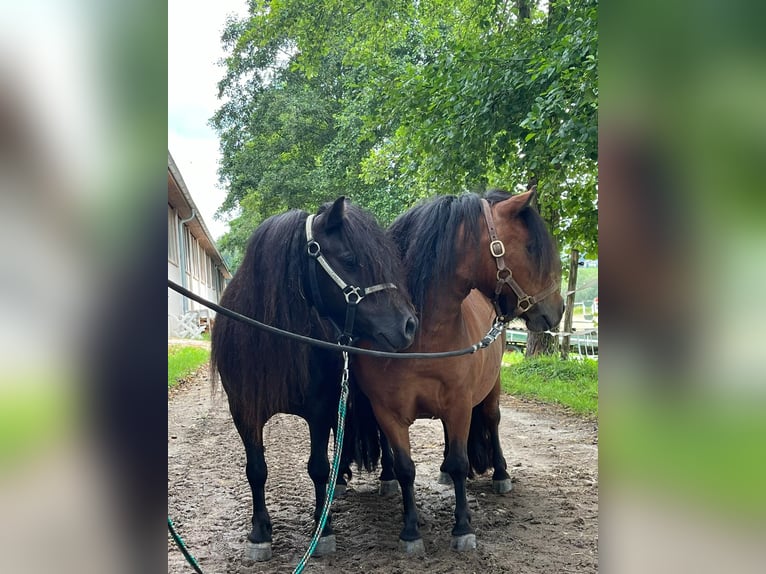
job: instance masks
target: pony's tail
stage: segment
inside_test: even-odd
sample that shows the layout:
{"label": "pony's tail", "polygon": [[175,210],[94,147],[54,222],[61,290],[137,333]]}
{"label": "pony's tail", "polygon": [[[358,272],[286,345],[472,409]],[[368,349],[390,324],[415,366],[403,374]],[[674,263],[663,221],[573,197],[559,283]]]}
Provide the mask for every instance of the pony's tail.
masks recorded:
{"label": "pony's tail", "polygon": [[493,451],[489,426],[481,404],[473,408],[469,433],[467,443],[467,452],[470,465],[469,470],[469,477],[486,472],[492,465],[492,459]]}
{"label": "pony's tail", "polygon": [[349,389],[345,437],[342,455],[342,460],[346,468],[350,467],[351,462],[355,462],[359,470],[363,469],[369,472],[376,470],[381,457],[381,448],[378,427],[370,401],[357,385],[352,374]]}

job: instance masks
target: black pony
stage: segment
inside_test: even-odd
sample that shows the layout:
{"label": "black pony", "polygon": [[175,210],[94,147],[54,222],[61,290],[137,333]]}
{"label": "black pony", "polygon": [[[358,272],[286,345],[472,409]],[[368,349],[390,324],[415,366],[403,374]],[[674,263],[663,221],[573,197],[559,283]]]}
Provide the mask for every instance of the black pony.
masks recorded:
{"label": "black pony", "polygon": [[[268,219],[257,228],[250,239],[242,264],[221,297],[221,305],[258,320],[293,332],[332,342],[338,341],[337,325],[347,326],[347,304],[354,285],[360,288],[351,298],[361,297],[356,306],[351,335],[383,350],[402,350],[411,344],[418,323],[404,285],[395,247],[370,214],[340,198],[322,207],[314,217],[296,209]],[[304,418],[309,426],[312,447],[307,469],[315,486],[316,504],[314,518],[317,522],[324,503],[330,469],[327,452],[330,429],[336,426],[342,364],[340,352],[324,350],[267,333],[221,315],[217,316],[212,334],[212,370],[218,372],[228,398],[231,414],[246,449],[246,473],[253,495],[252,529],[248,537],[248,556],[258,561],[271,558],[272,525],[266,506],[264,488],[267,475],[263,443],[263,426],[274,413],[290,413]],[[335,551],[335,540],[329,517],[314,555]]]}

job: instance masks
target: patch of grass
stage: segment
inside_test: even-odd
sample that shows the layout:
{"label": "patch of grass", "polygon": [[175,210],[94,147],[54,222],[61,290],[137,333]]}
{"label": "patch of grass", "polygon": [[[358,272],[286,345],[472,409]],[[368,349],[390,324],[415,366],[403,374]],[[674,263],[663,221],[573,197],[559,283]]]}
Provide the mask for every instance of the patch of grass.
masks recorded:
{"label": "patch of grass", "polygon": [[590,416],[598,416],[598,362],[589,359],[564,361],[557,356],[542,356],[520,360],[508,367],[502,367],[501,378],[502,389],[507,393],[565,406],[579,414]]}
{"label": "patch of grass", "polygon": [[170,347],[168,350],[168,389],[174,386],[181,380],[195,371],[202,365],[209,360],[210,352],[208,349],[194,346],[179,346]]}
{"label": "patch of grass", "polygon": [[516,351],[504,351],[502,362],[507,365],[514,365],[524,360],[524,353]]}
{"label": "patch of grass", "polygon": [[73,415],[74,408],[71,390],[60,384],[46,384],[13,385],[0,388],[0,476],[4,469],[44,450],[66,435]]}
{"label": "patch of grass", "polygon": [[629,402],[610,403],[601,426],[603,440],[600,445],[600,457],[605,471],[613,478],[636,483],[643,488],[653,488],[681,500],[698,503],[736,519],[755,519],[763,523],[766,513],[766,459],[763,455],[763,438],[766,434],[766,419],[761,402],[739,403],[727,396],[722,398],[706,397],[695,400],[680,400],[669,395],[661,401],[632,397]]}

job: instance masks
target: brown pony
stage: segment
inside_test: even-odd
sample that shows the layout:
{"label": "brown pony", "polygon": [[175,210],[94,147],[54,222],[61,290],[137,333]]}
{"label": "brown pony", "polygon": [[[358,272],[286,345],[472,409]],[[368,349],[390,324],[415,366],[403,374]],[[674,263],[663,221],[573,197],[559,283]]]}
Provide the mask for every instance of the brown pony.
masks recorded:
{"label": "brown pony", "polygon": [[[497,314],[504,318],[522,317],[531,331],[543,331],[558,325],[565,306],[560,291],[561,264],[555,244],[540,215],[530,205],[534,191],[514,196],[495,189],[482,198],[475,194],[437,197],[410,210],[396,220],[388,231],[400,249],[408,285],[421,324],[409,352],[434,352],[466,347],[483,338]],[[445,429],[445,457],[441,468],[454,482],[456,502],[452,548],[461,551],[476,548],[466,496],[466,477],[494,467],[493,483],[497,492],[507,492],[511,485],[498,437],[500,374],[503,341],[498,340],[485,350],[469,355],[446,359],[390,360],[356,355],[352,369],[357,384],[370,401],[377,421],[393,451],[393,468],[402,492],[405,524],[400,534],[400,547],[409,553],[424,549],[418,526],[414,495],[415,468],[410,455],[409,426],[419,417],[439,417]],[[387,447],[383,446],[384,474]]]}

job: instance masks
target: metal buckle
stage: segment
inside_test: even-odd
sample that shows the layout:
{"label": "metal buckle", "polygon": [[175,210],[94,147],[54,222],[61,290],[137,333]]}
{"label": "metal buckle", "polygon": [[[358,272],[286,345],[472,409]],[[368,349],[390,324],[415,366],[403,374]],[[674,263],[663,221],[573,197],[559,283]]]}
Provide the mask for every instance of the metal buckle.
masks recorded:
{"label": "metal buckle", "polygon": [[495,240],[490,243],[490,251],[494,258],[498,258],[504,256],[505,250],[503,242],[499,240]]}
{"label": "metal buckle", "polygon": [[355,305],[359,303],[364,297],[359,287],[348,285],[343,291],[347,304],[351,305]]}
{"label": "metal buckle", "polygon": [[526,313],[533,305],[534,307],[535,301],[528,295],[518,300],[517,306],[521,311],[521,313]]}
{"label": "metal buckle", "polygon": [[315,258],[319,256],[321,249],[320,245],[315,240],[311,240],[307,245],[307,249],[308,255]]}

